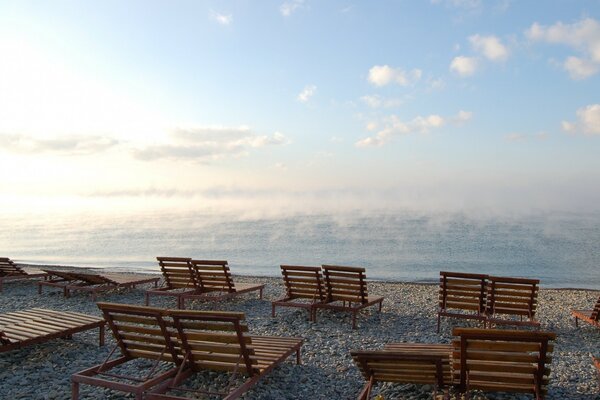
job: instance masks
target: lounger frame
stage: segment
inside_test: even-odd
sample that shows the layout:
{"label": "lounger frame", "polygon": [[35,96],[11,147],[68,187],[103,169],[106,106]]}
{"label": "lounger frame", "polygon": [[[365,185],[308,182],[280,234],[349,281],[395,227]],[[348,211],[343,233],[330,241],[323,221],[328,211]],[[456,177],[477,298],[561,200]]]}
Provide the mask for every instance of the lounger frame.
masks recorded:
{"label": "lounger frame", "polygon": [[36,270],[34,271],[29,271],[25,270],[16,264],[9,258],[4,257],[0,257],[0,292],[4,291],[3,290],[3,286],[5,281],[12,281],[36,278],[42,278],[47,279],[48,275],[46,272]]}
{"label": "lounger frame", "polygon": [[[505,325],[528,326],[539,328],[541,323],[535,319],[540,280],[536,279],[488,276],[488,290],[486,302],[486,322],[490,325]],[[513,318],[505,318],[500,315],[521,318],[517,320]]]}
{"label": "lounger frame", "polygon": [[322,303],[326,302],[326,295],[321,272],[321,267],[307,266],[280,265],[286,292],[285,297],[272,302],[272,317],[276,316],[276,307],[290,307],[305,308],[309,313],[309,321],[315,321],[316,304]]}
{"label": "lounger frame", "polygon": [[575,319],[575,324],[577,328],[579,326],[578,321],[581,320],[594,326],[600,329],[600,297],[599,295],[597,302],[592,310],[573,310],[571,312]]}
{"label": "lounger frame", "polygon": [[437,332],[440,332],[441,317],[447,317],[465,319],[473,319],[482,322],[483,326],[486,327],[486,320],[485,309],[487,290],[487,283],[488,275],[482,274],[462,273],[441,271],[440,276],[439,299],[439,309],[437,315]]}

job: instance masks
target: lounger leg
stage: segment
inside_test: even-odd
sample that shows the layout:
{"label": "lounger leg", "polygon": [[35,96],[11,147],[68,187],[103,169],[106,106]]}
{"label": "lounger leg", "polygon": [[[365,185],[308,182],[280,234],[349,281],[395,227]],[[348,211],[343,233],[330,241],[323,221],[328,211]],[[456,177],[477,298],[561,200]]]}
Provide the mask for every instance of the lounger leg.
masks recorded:
{"label": "lounger leg", "polygon": [[352,329],[356,329],[356,324],[357,312],[353,312],[352,319]]}
{"label": "lounger leg", "polygon": [[275,309],[275,305],[273,303],[272,306],[272,317],[275,317],[276,315]]}
{"label": "lounger leg", "polygon": [[102,324],[99,328],[99,347],[104,346],[105,340],[105,326],[103,325]]}
{"label": "lounger leg", "polygon": [[301,358],[300,347],[296,352],[297,360],[296,360],[298,365],[302,364],[301,363]]}
{"label": "lounger leg", "polygon": [[38,284],[38,294],[42,294],[42,287],[43,285],[39,283]]}
{"label": "lounger leg", "polygon": [[440,331],[441,316],[438,313],[437,322],[437,333],[441,332]]}
{"label": "lounger leg", "polygon": [[149,294],[147,291],[145,294],[145,305],[148,306],[149,304]]}
{"label": "lounger leg", "polygon": [[70,298],[70,290],[65,287],[64,286],[63,291],[64,297],[69,298]]}
{"label": "lounger leg", "polygon": [[579,318],[575,317],[575,326],[578,327],[578,319]]}
{"label": "lounger leg", "polygon": [[2,292],[3,288],[3,278],[0,278],[0,292]]}
{"label": "lounger leg", "polygon": [[263,288],[260,288],[259,291],[259,299],[261,299],[262,301],[263,297]]}
{"label": "lounger leg", "polygon": [[379,312],[383,311],[382,310],[382,302],[383,301],[379,302]]}
{"label": "lounger leg", "polygon": [[72,397],[71,395],[72,400],[78,400],[79,398],[79,383],[73,381],[72,384]]}

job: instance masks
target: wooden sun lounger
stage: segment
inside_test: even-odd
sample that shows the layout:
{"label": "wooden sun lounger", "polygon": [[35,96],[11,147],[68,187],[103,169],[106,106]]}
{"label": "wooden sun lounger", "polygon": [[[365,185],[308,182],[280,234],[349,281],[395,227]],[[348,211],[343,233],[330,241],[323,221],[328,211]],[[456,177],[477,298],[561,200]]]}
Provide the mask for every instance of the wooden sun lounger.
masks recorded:
{"label": "wooden sun lounger", "polygon": [[351,351],[351,355],[367,382],[363,388],[357,399],[362,400],[370,399],[372,388],[378,382],[384,382],[426,384],[434,385],[433,396],[440,390],[447,390],[452,382],[451,364],[450,359],[452,351],[452,346],[448,344],[395,343],[386,345],[384,350],[374,351]]}
{"label": "wooden sun lounger", "polygon": [[99,346],[104,345],[104,327],[105,323],[104,319],[73,312],[57,311],[39,308],[35,308],[27,310],[0,314],[0,353],[47,341],[57,338],[70,338],[73,334],[96,328],[99,328]]}
{"label": "wooden sun lounger", "polygon": [[249,292],[258,291],[260,300],[263,296],[264,284],[240,284],[236,285],[233,280],[227,261],[207,260],[191,260],[191,265],[195,273],[198,284],[197,289],[193,292],[181,294],[180,308],[185,310],[185,300],[205,300],[220,301]]}
{"label": "wooden sun lounger", "polygon": [[49,280],[38,282],[38,293],[42,293],[42,286],[61,287],[66,298],[70,297],[71,291],[85,291],[90,292],[94,301],[98,293],[119,288],[133,288],[140,284],[151,283],[156,287],[159,277],[150,277],[147,275],[125,274],[108,273],[102,274],[97,274],[73,271],[65,272],[66,271],[44,270],[51,276],[57,277]]}
{"label": "wooden sun lounger", "polygon": [[[527,326],[540,327],[540,322],[535,319],[539,286],[539,279],[532,279],[488,276],[488,290],[486,302],[486,315],[488,324],[522,325]],[[499,315],[521,318],[520,319],[508,318],[503,318]],[[527,320],[523,320],[525,316]]]}
{"label": "wooden sun lounger", "polygon": [[244,314],[232,312],[213,312],[185,310],[169,310],[168,315],[172,317],[177,333],[178,348],[181,352],[178,358],[183,358],[184,362],[177,375],[149,392],[146,397],[148,400],[165,399],[188,399],[188,397],[180,397],[171,393],[181,390],[180,385],[195,372],[205,370],[224,371],[232,374],[231,383],[237,374],[247,375],[247,380],[238,387],[233,388],[229,386],[222,392],[208,391],[194,391],[208,394],[224,396],[224,400],[236,399],[252,387],[262,378],[291,355],[296,353],[296,362],[300,364],[300,350],[303,343],[303,338],[286,337],[254,336],[247,335],[248,328],[244,321]]}
{"label": "wooden sun lounger", "polygon": [[[176,375],[180,361],[171,336],[175,335],[172,321],[166,314],[166,310],[158,308],[120,304],[105,303],[99,302],[98,305],[113,334],[117,344],[103,363],[76,373],[72,375],[72,399],[77,400],[79,396],[79,389],[81,384],[91,385],[134,394],[136,399],[141,400],[145,391]],[[144,373],[144,377],[124,375],[111,372],[111,370],[135,359],[146,359],[152,361],[152,366]],[[172,367],[162,371],[158,367],[161,362],[173,363]],[[113,354],[119,348],[121,356],[113,359]]]}
{"label": "wooden sun lounger", "polygon": [[[383,297],[377,296],[368,296],[365,268],[353,267],[325,265],[322,266],[326,287],[326,302],[314,304],[316,308],[324,308],[342,311],[348,311],[352,313],[352,328],[356,330],[356,319],[358,312],[364,308],[377,304],[379,305],[379,312],[382,308]],[[313,320],[316,321],[316,309],[313,315]],[[338,305],[341,300],[342,304]]]}
{"label": "wooden sun lounger", "polygon": [[592,357],[592,360],[594,365],[597,370],[598,383],[600,387],[600,357]]}
{"label": "wooden sun lounger", "polygon": [[487,284],[488,275],[481,274],[461,273],[440,271],[439,306],[437,321],[437,331],[439,334],[440,328],[441,316],[447,317],[478,320],[483,322],[484,328],[486,324],[485,308],[486,304]]}
{"label": "wooden sun lounger", "polygon": [[37,278],[47,278],[47,273],[43,271],[35,269],[29,268],[25,269],[21,267],[16,264],[9,258],[4,257],[0,257],[0,293],[3,289],[3,285],[5,281],[10,281],[26,279]]}
{"label": "wooden sun lounger", "polygon": [[306,308],[309,312],[309,320],[314,322],[315,318],[316,304],[326,302],[326,295],[320,267],[280,265],[283,277],[286,293],[285,297],[272,302],[272,317],[275,317],[276,306],[285,307],[293,307]]}
{"label": "wooden sun lounger", "polygon": [[181,309],[181,295],[187,293],[192,293],[198,291],[200,287],[196,274],[191,264],[191,258],[177,257],[157,257],[164,279],[163,284],[160,288],[149,290],[145,292],[145,304],[149,306],[150,296],[171,296],[176,298],[177,307]]}
{"label": "wooden sun lounger", "polygon": [[578,327],[578,320],[581,320],[590,324],[596,327],[600,328],[600,295],[595,305],[593,310],[572,310],[572,314],[575,318],[575,323]]}
{"label": "wooden sun lounger", "polygon": [[456,328],[452,331],[456,337],[453,341],[453,353],[452,358],[454,379],[458,384],[458,388],[461,393],[466,393],[473,389],[497,392],[516,392],[533,394],[536,400],[542,400],[547,392],[547,386],[549,382],[551,355],[554,346],[552,342],[557,336],[552,332],[507,330]]}

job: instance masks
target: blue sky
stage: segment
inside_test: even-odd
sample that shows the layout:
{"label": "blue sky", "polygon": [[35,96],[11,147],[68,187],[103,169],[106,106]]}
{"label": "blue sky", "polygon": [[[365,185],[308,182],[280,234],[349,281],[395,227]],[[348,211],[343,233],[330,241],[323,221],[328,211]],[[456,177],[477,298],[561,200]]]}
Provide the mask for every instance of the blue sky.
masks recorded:
{"label": "blue sky", "polygon": [[398,207],[434,209],[597,210],[600,198],[600,1],[505,1],[451,0],[361,2],[343,1],[160,1],[49,2],[4,0],[0,4],[0,149],[5,165],[0,172],[0,182],[11,191],[1,200],[4,213],[33,208],[188,207],[291,209],[372,209]]}

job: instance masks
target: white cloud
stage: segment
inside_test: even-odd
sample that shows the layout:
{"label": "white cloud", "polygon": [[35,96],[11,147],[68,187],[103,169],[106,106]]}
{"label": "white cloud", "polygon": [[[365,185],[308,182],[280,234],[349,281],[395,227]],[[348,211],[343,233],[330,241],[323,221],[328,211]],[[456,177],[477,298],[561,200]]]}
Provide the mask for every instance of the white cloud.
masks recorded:
{"label": "white cloud", "polygon": [[59,136],[51,138],[42,138],[21,134],[0,134],[0,149],[23,154],[53,153],[64,155],[85,155],[102,152],[118,144],[117,140],[108,137],[75,135]]}
{"label": "white cloud", "polygon": [[592,18],[586,18],[572,24],[566,24],[558,22],[550,26],[545,26],[535,22],[525,33],[526,37],[532,41],[537,42],[544,42],[552,44],[562,44],[570,47],[581,55],[578,57],[570,56],[563,62],[563,67],[570,75],[574,79],[585,79],[597,73],[600,69],[600,23]]}
{"label": "white cloud", "polygon": [[281,4],[280,8],[280,12],[283,16],[288,17],[292,15],[295,11],[303,6],[304,0],[291,0]]}
{"label": "white cloud", "polygon": [[217,127],[197,127],[177,128],[170,132],[172,142],[134,150],[133,154],[135,158],[142,160],[171,159],[187,159],[201,161],[215,160],[228,156],[241,156],[246,155],[249,149],[263,147],[271,145],[281,145],[290,143],[281,132],[275,132],[272,136],[255,134],[248,126],[232,127]]}
{"label": "white cloud", "polygon": [[[441,128],[449,123],[460,123],[472,118],[472,112],[461,111],[455,116],[447,118],[434,114],[426,116],[418,116],[407,122],[402,121],[398,116],[394,115],[388,117],[382,122],[383,128],[378,131],[375,135],[360,140],[355,143],[355,146],[360,148],[365,147],[380,146],[388,142],[395,136],[406,135],[414,133],[427,134],[432,130]],[[370,130],[377,129],[375,124]]]}
{"label": "white cloud", "polygon": [[510,142],[521,142],[526,141],[532,139],[541,140],[545,140],[548,138],[548,134],[545,132],[540,132],[533,134],[526,134],[514,132],[510,133],[505,136],[505,140],[509,141]]}
{"label": "white cloud", "polygon": [[398,84],[402,86],[406,86],[419,80],[422,75],[422,71],[419,69],[414,69],[410,71],[405,71],[400,68],[393,68],[387,65],[381,65],[383,66],[376,65],[369,70],[368,81],[374,85],[379,87],[394,83]]}
{"label": "white cloud", "polygon": [[307,85],[300,93],[297,97],[298,101],[304,103],[308,102],[311,97],[316,93],[317,87],[314,85]]}
{"label": "white cloud", "polygon": [[372,108],[391,108],[400,106],[402,103],[402,99],[392,98],[384,98],[378,95],[367,95],[360,98],[367,105]]}
{"label": "white cloud", "polygon": [[508,48],[501,43],[500,39],[495,36],[482,36],[477,34],[469,37],[469,40],[471,44],[476,51],[481,53],[484,57],[491,61],[504,61],[508,58],[509,54]]}
{"label": "white cloud", "polygon": [[230,25],[233,20],[233,18],[231,14],[227,15],[218,13],[219,12],[211,11],[210,13],[211,19],[212,19],[222,25]]}
{"label": "white cloud", "polygon": [[480,0],[431,0],[431,4],[443,4],[448,7],[460,8],[470,10],[476,9],[480,8],[482,4]]}
{"label": "white cloud", "polygon": [[462,77],[467,77],[472,75],[476,72],[478,65],[477,59],[473,57],[461,56],[456,56],[452,61],[450,65],[450,70],[453,71]]}
{"label": "white cloud", "polygon": [[561,124],[564,131],[573,134],[580,133],[580,132],[586,135],[600,135],[600,104],[594,104],[581,108],[576,112],[577,118],[576,122],[563,121]]}
{"label": "white cloud", "polygon": [[513,142],[522,141],[526,139],[526,135],[518,133],[511,133],[507,135],[506,134],[505,139],[508,141]]}

